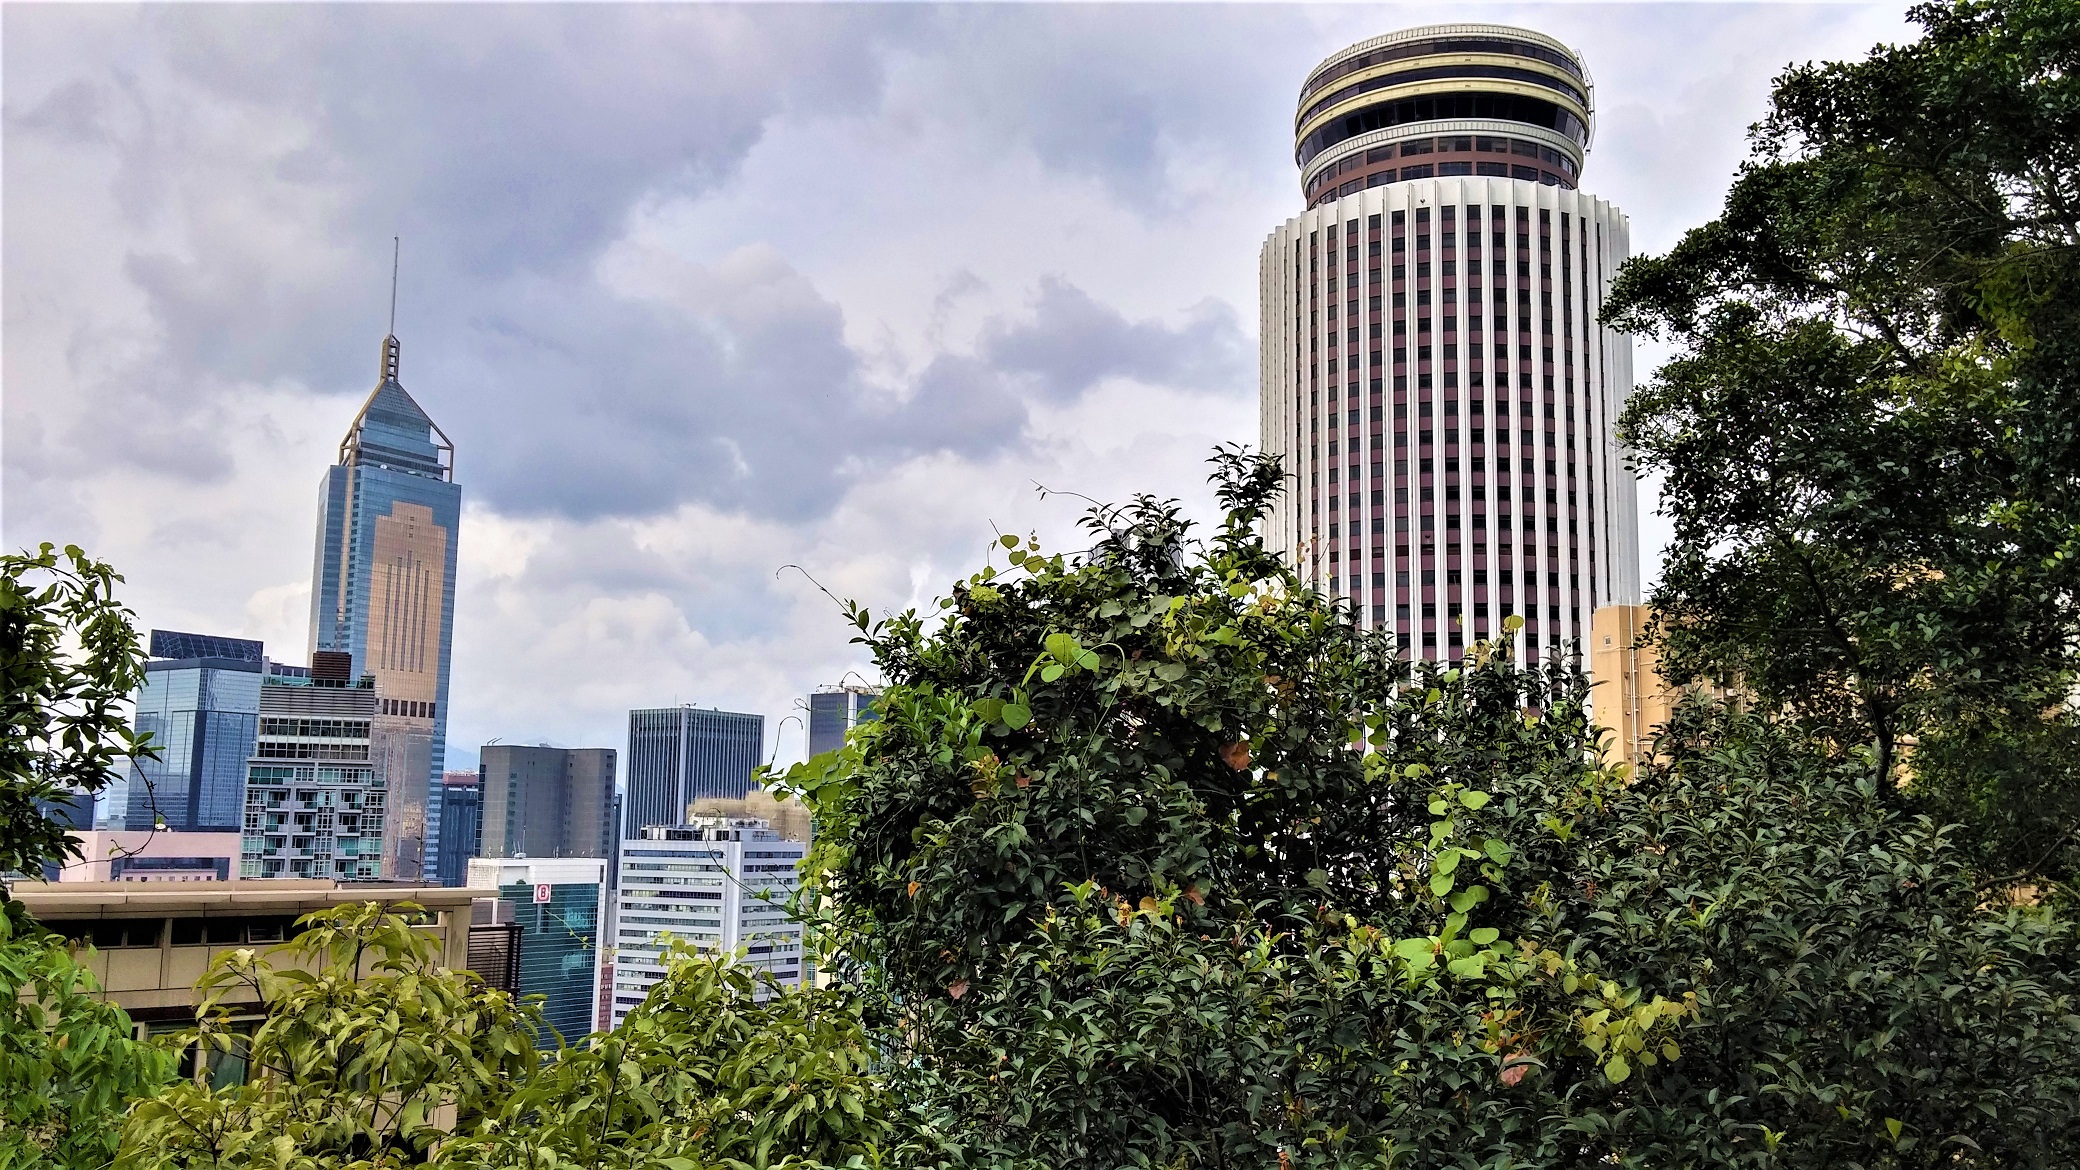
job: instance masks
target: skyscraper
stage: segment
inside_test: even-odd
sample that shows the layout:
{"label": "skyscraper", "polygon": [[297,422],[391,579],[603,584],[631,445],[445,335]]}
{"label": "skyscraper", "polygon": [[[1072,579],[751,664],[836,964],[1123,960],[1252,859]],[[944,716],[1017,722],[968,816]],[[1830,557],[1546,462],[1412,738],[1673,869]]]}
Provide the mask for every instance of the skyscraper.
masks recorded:
{"label": "skyscraper", "polygon": [[434,879],[444,886],[457,887],[465,884],[468,876],[468,864],[471,859],[482,855],[481,776],[479,772],[449,772],[444,774],[441,808],[441,827]]}
{"label": "skyscraper", "polygon": [[480,748],[480,776],[482,808],[481,858],[610,858],[614,828],[614,792],[617,761],[616,749],[492,744]]}
{"label": "skyscraper", "polygon": [[453,479],[453,445],[398,382],[399,343],[393,334],[384,339],[380,379],[340,444],[339,460],[323,477],[315,557],[311,633],[312,651],[339,651],[351,656],[350,679],[372,676],[377,697],[372,741],[391,791],[383,877],[405,881],[423,877],[438,855],[439,809],[444,762],[460,489]]}
{"label": "skyscraper", "polygon": [[1519,650],[1530,657],[1582,639],[1597,606],[1639,601],[1635,485],[1612,426],[1631,389],[1630,339],[1597,323],[1608,283],[1628,253],[1628,220],[1611,205],[1576,189],[1593,132],[1593,84],[1577,54],[1539,33],[1497,25],[1455,24],[1405,30],[1349,46],[1313,69],[1300,90],[1295,155],[1309,209],[1274,230],[1261,250],[1261,443],[1293,476],[1266,533],[1310,583],[1347,600],[1362,625],[1396,633],[1407,655],[1451,659],[1514,612],[1526,619]]}
{"label": "skyscraper", "polygon": [[822,689],[808,696],[809,714],[807,733],[807,753],[812,756],[842,747],[847,732],[859,723],[875,720],[878,716],[873,704],[881,692],[881,688],[855,685],[840,685]]}
{"label": "skyscraper", "polygon": [[695,800],[741,798],[751,789],[751,773],[761,762],[764,716],[682,706],[672,708],[631,711],[621,835],[625,841],[638,838],[644,826],[683,824]]}
{"label": "skyscraper", "polygon": [[147,831],[157,826],[176,831],[236,832],[240,827],[247,760],[255,745],[260,704],[264,644],[256,641],[155,630],[150,631],[145,678],[134,698],[136,731],[150,733],[159,758],[134,760],[128,769],[123,828]]}

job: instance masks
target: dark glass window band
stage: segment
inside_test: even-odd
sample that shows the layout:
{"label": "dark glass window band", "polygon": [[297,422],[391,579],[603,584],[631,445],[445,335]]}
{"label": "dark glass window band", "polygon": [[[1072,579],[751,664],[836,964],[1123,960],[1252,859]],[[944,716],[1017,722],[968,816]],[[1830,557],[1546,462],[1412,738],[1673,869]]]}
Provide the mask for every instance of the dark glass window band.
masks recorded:
{"label": "dark glass window band", "polygon": [[1587,127],[1572,113],[1541,99],[1505,94],[1462,92],[1383,102],[1335,119],[1299,141],[1295,160],[1303,168],[1326,148],[1360,134],[1410,123],[1457,119],[1478,119],[1510,121],[1556,131],[1586,147]]}
{"label": "dark glass window band", "polygon": [[1498,39],[1455,38],[1410,42],[1389,46],[1345,60],[1326,70],[1306,84],[1301,95],[1303,102],[1324,87],[1342,78],[1376,65],[1430,55],[1457,53],[1481,53],[1519,56],[1556,65],[1575,77],[1586,80],[1581,65],[1570,56],[1543,46]]}
{"label": "dark glass window band", "polygon": [[1543,86],[1564,94],[1586,107],[1588,99],[1580,90],[1547,74],[1532,70],[1501,66],[1466,65],[1416,68],[1379,76],[1336,90],[1307,106],[1296,121],[1303,125],[1325,108],[1363,93],[1421,81],[1455,78],[1486,78],[1520,81]]}

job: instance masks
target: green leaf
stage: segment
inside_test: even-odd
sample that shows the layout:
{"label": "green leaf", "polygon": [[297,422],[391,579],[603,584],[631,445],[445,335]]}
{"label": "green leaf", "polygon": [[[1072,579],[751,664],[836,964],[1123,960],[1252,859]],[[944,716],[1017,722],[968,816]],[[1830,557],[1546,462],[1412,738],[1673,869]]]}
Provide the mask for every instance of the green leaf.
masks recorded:
{"label": "green leaf", "polygon": [[1614,1084],[1623,1082],[1630,1076],[1632,1069],[1625,1057],[1621,1055],[1614,1055],[1604,1067],[1605,1076]]}
{"label": "green leaf", "polygon": [[1461,793],[1459,798],[1462,804],[1473,810],[1479,810],[1488,804],[1492,798],[1488,792],[1468,790]]}
{"label": "green leaf", "polygon": [[[1451,891],[1454,885],[1454,879],[1450,873],[1434,873],[1429,882],[1429,888],[1435,896],[1442,897]],[[1455,896],[1453,900],[1456,909],[1458,900]]]}
{"label": "green leaf", "polygon": [[1026,706],[1015,703],[1006,703],[1000,713],[1004,723],[1013,730],[1021,729],[1031,721],[1031,711]]}
{"label": "green leaf", "polygon": [[1064,673],[1064,667],[1058,663],[1050,663],[1041,670],[1040,676],[1044,682],[1053,682],[1059,679]]}
{"label": "green leaf", "polygon": [[1501,935],[1499,929],[1491,927],[1480,927],[1471,931],[1468,936],[1469,940],[1479,946],[1487,946],[1497,941]]}

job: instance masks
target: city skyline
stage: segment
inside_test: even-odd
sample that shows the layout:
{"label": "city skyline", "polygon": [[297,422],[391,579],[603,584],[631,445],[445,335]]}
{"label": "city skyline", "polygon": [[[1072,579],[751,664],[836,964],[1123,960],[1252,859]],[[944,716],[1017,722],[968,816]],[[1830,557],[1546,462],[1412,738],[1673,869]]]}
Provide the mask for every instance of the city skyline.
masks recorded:
{"label": "city skyline", "polygon": [[[488,739],[619,744],[629,709],[688,702],[767,714],[765,756],[801,754],[796,698],[859,667],[836,609],[799,573],[881,610],[925,602],[984,556],[991,522],[1073,548],[1077,504],[1034,499],[1031,481],[1107,499],[1150,488],[1208,513],[1200,462],[1213,442],[1254,437],[1257,245],[1295,206],[1290,120],[1295,83],[1328,52],[1436,14],[1384,9],[599,13],[578,38],[549,10],[503,16],[496,31],[431,12],[11,11],[5,16],[9,153],[5,540],[74,540],[118,565],[142,624],[308,644],[310,485],[365,390],[368,341],[381,333],[391,235],[406,237],[399,331],[412,340],[413,392],[471,456],[456,586],[453,768]],[[1591,188],[1633,217],[1633,252],[1659,251],[1712,207],[1769,77],[1786,62],[1853,53],[1900,30],[1900,6],[1609,9],[1482,7],[1475,16],[1546,31],[1592,60],[1601,104]],[[1667,48],[1708,34],[1722,51],[1677,78],[1658,65]],[[542,86],[490,85],[522,59],[542,62]],[[397,59],[374,81],[310,63]],[[347,87],[382,94],[365,115],[330,99]],[[605,77],[662,113],[629,118]],[[625,76],[597,66],[644,45]],[[483,75],[451,63],[484,45]],[[725,43],[741,63],[703,65]]]}

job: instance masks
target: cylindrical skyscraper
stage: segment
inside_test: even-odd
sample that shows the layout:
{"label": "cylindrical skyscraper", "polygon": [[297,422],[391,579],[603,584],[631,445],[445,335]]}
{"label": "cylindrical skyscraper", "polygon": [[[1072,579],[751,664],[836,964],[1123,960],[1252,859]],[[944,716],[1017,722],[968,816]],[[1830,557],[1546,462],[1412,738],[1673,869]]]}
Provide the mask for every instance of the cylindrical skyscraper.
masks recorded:
{"label": "cylindrical skyscraper", "polygon": [[1261,446],[1283,456],[1292,482],[1267,535],[1318,588],[1349,598],[1362,624],[1395,631],[1412,657],[1455,658],[1469,640],[1494,636],[1507,613],[1526,618],[1518,650],[1529,657],[1584,638],[1595,607],[1639,600],[1635,481],[1612,428],[1631,388],[1630,340],[1597,324],[1608,283],[1629,252],[1627,219],[1608,203],[1575,189],[1593,132],[1593,84],[1578,57],[1561,43],[1525,29],[1456,23],[1413,29],[1364,41],[1328,57],[1301,86],[1295,154],[1310,209],[1274,230],[1261,251]]}

